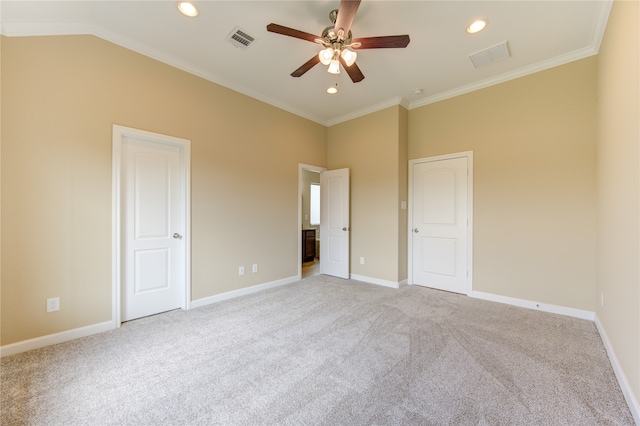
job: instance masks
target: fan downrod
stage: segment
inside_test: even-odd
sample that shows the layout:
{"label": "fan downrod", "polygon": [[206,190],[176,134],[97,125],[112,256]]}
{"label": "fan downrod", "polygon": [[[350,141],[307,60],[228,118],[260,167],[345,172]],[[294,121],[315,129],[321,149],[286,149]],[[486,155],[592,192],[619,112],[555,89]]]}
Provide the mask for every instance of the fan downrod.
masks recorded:
{"label": "fan downrod", "polygon": [[332,23],[335,24],[336,20],[337,20],[338,10],[339,9],[333,9],[329,14],[329,18]]}

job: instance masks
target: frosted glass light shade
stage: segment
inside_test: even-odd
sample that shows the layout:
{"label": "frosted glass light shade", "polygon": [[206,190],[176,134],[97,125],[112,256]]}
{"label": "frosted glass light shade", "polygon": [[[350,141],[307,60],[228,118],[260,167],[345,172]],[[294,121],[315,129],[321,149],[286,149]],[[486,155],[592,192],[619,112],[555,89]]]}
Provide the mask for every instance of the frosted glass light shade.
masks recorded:
{"label": "frosted glass light shade", "polygon": [[328,70],[328,72],[334,74],[338,74],[340,73],[339,62],[337,59],[332,59],[334,60],[331,60]]}
{"label": "frosted glass light shade", "polygon": [[320,62],[324,65],[329,65],[333,57],[333,49],[331,48],[328,48],[324,49],[319,52],[319,56]]}
{"label": "frosted glass light shade", "polygon": [[353,51],[346,49],[344,49],[341,54],[341,56],[344,60],[347,66],[351,66],[355,62],[357,57],[357,53]]}

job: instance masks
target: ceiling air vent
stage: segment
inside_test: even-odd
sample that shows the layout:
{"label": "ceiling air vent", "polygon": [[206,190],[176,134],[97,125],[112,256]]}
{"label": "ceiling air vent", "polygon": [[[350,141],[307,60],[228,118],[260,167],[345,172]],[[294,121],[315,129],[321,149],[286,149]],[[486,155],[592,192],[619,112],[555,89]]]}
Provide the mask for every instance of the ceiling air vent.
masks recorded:
{"label": "ceiling air vent", "polygon": [[480,68],[499,61],[507,59],[510,57],[510,52],[509,48],[508,41],[503,42],[483,50],[470,54],[469,56],[475,68]]}
{"label": "ceiling air vent", "polygon": [[235,47],[242,49],[246,49],[252,45],[256,40],[256,39],[243,30],[236,26],[227,36],[226,40]]}

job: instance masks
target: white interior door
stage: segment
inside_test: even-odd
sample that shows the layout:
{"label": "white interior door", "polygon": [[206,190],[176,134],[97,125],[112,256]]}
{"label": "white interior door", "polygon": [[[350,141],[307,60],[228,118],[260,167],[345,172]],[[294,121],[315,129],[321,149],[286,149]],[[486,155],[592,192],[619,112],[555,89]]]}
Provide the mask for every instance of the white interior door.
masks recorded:
{"label": "white interior door", "polygon": [[461,157],[413,163],[412,170],[411,249],[411,283],[448,291],[466,294],[470,291],[468,248],[469,205],[468,180],[468,157]]}
{"label": "white interior door", "polygon": [[350,248],[349,201],[350,178],[349,169],[339,169],[337,170],[325,171],[321,173],[321,189],[320,250],[320,273],[346,279],[350,278],[349,261]]}
{"label": "white interior door", "polygon": [[186,189],[186,173],[184,165],[184,150],[178,146],[133,136],[123,136],[121,140],[122,260],[122,276],[123,282],[121,320],[126,321],[183,307],[186,282]]}

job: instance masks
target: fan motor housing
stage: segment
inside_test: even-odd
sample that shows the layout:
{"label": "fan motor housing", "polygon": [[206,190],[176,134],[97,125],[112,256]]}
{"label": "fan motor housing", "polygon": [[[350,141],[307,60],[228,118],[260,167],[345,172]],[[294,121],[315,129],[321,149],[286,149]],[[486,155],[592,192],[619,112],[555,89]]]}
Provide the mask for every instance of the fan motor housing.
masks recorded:
{"label": "fan motor housing", "polygon": [[[338,37],[335,33],[334,26],[328,26],[322,31],[321,37],[325,40],[327,44],[332,44],[337,41],[338,41]],[[342,42],[342,43],[347,45],[351,43],[352,39],[352,33],[350,29],[347,36]]]}

